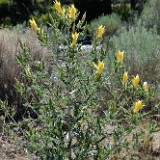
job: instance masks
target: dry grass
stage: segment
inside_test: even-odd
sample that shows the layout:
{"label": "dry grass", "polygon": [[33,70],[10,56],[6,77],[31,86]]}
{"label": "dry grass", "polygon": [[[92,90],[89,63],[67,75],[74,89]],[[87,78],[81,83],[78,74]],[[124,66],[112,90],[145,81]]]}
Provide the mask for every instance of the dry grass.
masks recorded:
{"label": "dry grass", "polygon": [[18,73],[18,69],[19,70],[17,65],[16,64],[16,58],[18,43],[17,38],[14,32],[10,32],[9,30],[1,30],[0,33],[0,89],[1,91],[0,96],[2,100],[5,100],[6,97],[9,97],[13,99],[14,92],[13,87],[14,78],[17,77],[18,79],[17,71]]}
{"label": "dry grass", "polygon": [[36,33],[30,29],[26,29],[25,31],[21,32],[16,29],[11,30],[7,29],[1,29],[0,32],[0,91],[1,89],[0,95],[0,99],[4,100],[9,97],[9,102],[14,102],[17,94],[14,87],[15,82],[15,78],[20,80],[20,69],[17,64],[16,61],[16,55],[22,53],[22,51],[20,47],[19,40],[20,40],[30,49],[31,53],[31,55],[34,61],[41,61],[47,65],[47,61],[48,61],[50,56],[49,52],[46,48],[41,46],[41,44],[38,39]]}
{"label": "dry grass", "polygon": [[[29,154],[27,151],[26,147],[23,145],[21,137],[19,137],[15,140],[12,139],[8,137],[4,136],[0,136],[0,160],[2,159],[5,160],[32,160],[38,158],[33,154]],[[19,144],[17,142],[18,140]]]}

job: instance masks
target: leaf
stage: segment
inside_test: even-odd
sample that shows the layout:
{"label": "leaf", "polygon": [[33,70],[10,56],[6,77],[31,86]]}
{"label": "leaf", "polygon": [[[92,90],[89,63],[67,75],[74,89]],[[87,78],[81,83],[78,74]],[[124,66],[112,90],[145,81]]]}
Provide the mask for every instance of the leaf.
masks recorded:
{"label": "leaf", "polygon": [[64,69],[57,65],[53,64],[54,68],[61,74],[65,74],[66,72]]}

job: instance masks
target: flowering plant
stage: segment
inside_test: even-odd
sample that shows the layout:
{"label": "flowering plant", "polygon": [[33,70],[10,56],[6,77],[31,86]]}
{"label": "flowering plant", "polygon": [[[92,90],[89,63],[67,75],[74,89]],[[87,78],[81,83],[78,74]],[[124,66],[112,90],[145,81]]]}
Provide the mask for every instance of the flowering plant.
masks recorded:
{"label": "flowering plant", "polygon": [[[149,95],[145,93],[150,91],[148,87],[148,82],[141,85],[139,74],[131,80],[129,74],[124,67],[125,52],[119,51],[115,55],[115,64],[113,72],[109,73],[105,63],[107,58],[106,50],[102,48],[98,48],[106,29],[101,24],[96,30],[92,49],[86,53],[82,52],[81,46],[78,42],[78,37],[84,37],[88,26],[85,23],[85,13],[80,21],[76,21],[79,13],[73,4],[68,7],[63,7],[59,1],[55,1],[53,6],[55,17],[58,17],[58,21],[50,15],[51,23],[49,23],[56,39],[62,36],[66,43],[66,48],[61,51],[59,48],[61,44],[57,39],[57,47],[53,52],[51,61],[48,62],[51,69],[51,74],[48,73],[48,68],[41,63],[35,64],[24,44],[21,44],[23,54],[17,56],[18,63],[22,69],[25,82],[28,82],[24,88],[23,83],[17,83],[16,87],[26,101],[25,106],[31,107],[38,115],[38,119],[41,127],[38,129],[31,125],[27,134],[31,142],[42,147],[37,149],[43,159],[104,159],[116,157],[120,157],[122,148],[129,148],[136,144],[128,144],[126,136],[133,133],[132,131],[143,117],[143,107],[147,102]],[[43,45],[49,48],[52,43],[46,30],[44,31],[45,37],[40,36]],[[34,19],[30,21],[30,25],[38,34],[39,29]],[[110,125],[113,129],[112,131],[106,127]],[[64,25],[59,29],[59,23]],[[68,34],[66,39],[64,32]],[[33,63],[33,67],[29,66]],[[32,124],[37,122],[32,121]]]}

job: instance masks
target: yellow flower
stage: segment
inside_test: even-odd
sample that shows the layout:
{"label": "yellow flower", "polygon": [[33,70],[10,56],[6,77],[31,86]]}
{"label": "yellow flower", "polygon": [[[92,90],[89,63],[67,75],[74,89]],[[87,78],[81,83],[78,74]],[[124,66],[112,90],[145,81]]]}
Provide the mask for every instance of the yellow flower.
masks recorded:
{"label": "yellow flower", "polygon": [[40,27],[39,29],[34,19],[32,17],[32,21],[30,18],[29,22],[31,27],[32,28],[36,31],[40,31]]}
{"label": "yellow flower", "polygon": [[75,7],[73,3],[69,8],[69,18],[73,20],[77,19],[76,18],[77,9]]}
{"label": "yellow flower", "polygon": [[64,14],[65,10],[65,9],[61,7],[61,3],[56,0],[54,3],[54,7],[56,11],[60,14]]}
{"label": "yellow flower", "polygon": [[136,103],[135,101],[134,108],[133,112],[135,113],[138,113],[140,109],[142,109],[143,106],[142,101],[138,100]]}
{"label": "yellow flower", "polygon": [[103,35],[105,31],[105,27],[101,25],[97,28],[97,29],[96,33],[98,38],[102,38]]}
{"label": "yellow flower", "polygon": [[98,63],[98,64],[97,66],[94,62],[93,64],[97,70],[97,74],[100,75],[102,72],[104,68],[104,62],[99,60]]}
{"label": "yellow flower", "polygon": [[137,88],[139,84],[140,80],[138,73],[137,76],[132,79],[132,83],[135,89],[136,88]]}
{"label": "yellow flower", "polygon": [[143,88],[145,92],[148,92],[149,90],[149,86],[147,82],[144,82],[143,84]]}
{"label": "yellow flower", "polygon": [[75,45],[77,42],[79,34],[76,32],[72,34],[72,40],[71,47]]}
{"label": "yellow flower", "polygon": [[123,77],[122,79],[123,83],[124,84],[128,82],[128,72],[124,72]]}
{"label": "yellow flower", "polygon": [[118,51],[117,54],[117,62],[122,63],[124,58],[124,52]]}

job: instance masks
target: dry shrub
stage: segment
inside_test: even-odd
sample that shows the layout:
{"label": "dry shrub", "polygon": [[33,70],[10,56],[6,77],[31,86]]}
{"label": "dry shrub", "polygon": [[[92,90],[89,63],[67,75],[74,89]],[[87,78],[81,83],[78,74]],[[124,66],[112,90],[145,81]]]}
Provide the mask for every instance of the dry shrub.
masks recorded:
{"label": "dry shrub", "polygon": [[22,29],[21,32],[17,29],[10,30],[8,29],[1,29],[0,32],[0,99],[4,101],[8,98],[9,102],[10,103],[15,102],[17,97],[17,94],[14,86],[15,84],[15,78],[19,80],[21,75],[20,73],[21,71],[16,61],[16,55],[22,53],[20,46],[19,40],[26,45],[26,47],[30,49],[31,55],[34,61],[40,61],[47,65],[47,63],[50,58],[49,52],[45,47],[41,46],[41,44],[37,37],[36,33],[32,30],[31,29],[27,29],[22,32]]}

